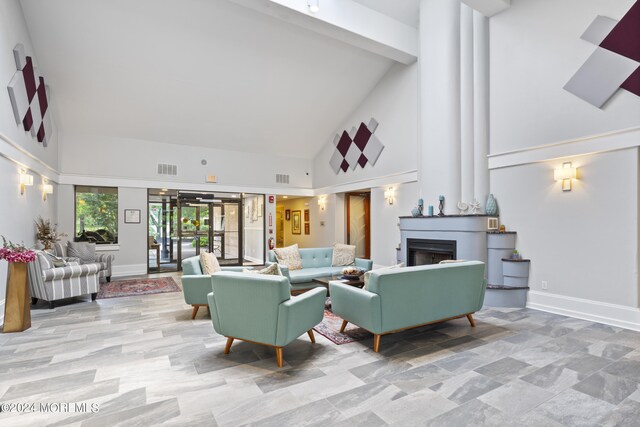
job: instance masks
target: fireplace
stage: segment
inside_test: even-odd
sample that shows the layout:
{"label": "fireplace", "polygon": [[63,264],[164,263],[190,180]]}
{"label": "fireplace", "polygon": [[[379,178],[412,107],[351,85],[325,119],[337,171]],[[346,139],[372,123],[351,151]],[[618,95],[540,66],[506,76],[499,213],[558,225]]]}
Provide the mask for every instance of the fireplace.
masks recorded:
{"label": "fireplace", "polygon": [[415,239],[411,238],[407,240],[407,266],[412,266],[436,264],[444,260],[449,260],[456,259],[457,255],[457,245],[455,240]]}

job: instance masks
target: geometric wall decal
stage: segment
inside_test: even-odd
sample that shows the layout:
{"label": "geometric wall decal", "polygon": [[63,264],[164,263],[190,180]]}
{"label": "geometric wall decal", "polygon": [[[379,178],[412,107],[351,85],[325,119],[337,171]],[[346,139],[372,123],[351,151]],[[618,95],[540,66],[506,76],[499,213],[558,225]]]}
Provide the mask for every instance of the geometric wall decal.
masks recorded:
{"label": "geometric wall decal", "polygon": [[363,168],[369,163],[374,166],[384,148],[384,146],[374,134],[378,126],[378,122],[372,118],[367,126],[363,121],[357,128],[353,127],[348,133],[345,129],[341,134],[336,134],[333,140],[333,144],[335,149],[329,162],[331,169],[337,174],[341,170],[346,173],[349,169],[354,170],[358,165]]}
{"label": "geometric wall decal", "polygon": [[612,95],[620,88],[630,91],[640,97],[640,1],[636,1],[619,22],[603,16],[597,16],[580,38],[598,46],[596,50],[579,69],[563,88],[568,91],[597,107],[601,108]]}
{"label": "geometric wall decal", "polygon": [[38,75],[30,56],[25,56],[23,44],[18,44],[13,51],[17,70],[8,85],[8,91],[15,119],[18,125],[22,124],[24,129],[46,147],[53,133],[52,116],[50,112],[48,90],[43,77]]}

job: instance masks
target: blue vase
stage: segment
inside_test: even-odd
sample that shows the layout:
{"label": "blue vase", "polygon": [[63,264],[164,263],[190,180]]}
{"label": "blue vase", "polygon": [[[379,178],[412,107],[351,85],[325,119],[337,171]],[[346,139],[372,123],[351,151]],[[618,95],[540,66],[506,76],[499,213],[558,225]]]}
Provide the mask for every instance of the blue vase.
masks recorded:
{"label": "blue vase", "polygon": [[492,216],[497,215],[498,210],[497,203],[493,195],[494,194],[489,194],[486,202],[485,209],[486,214]]}
{"label": "blue vase", "polygon": [[418,217],[422,215],[422,211],[418,207],[414,207],[411,212],[412,216],[414,217]]}

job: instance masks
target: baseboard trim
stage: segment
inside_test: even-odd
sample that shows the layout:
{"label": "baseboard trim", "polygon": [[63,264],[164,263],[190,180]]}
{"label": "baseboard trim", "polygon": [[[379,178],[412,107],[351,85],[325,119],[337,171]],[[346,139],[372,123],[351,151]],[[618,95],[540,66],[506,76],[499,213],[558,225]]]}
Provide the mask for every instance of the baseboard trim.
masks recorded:
{"label": "baseboard trim", "polygon": [[527,306],[529,308],[572,317],[619,327],[636,331],[640,331],[640,309],[637,308],[602,302],[536,291],[529,291]]}
{"label": "baseboard trim", "polygon": [[116,265],[112,266],[112,277],[121,277],[128,276],[143,275],[147,274],[147,264],[130,264],[128,265]]}

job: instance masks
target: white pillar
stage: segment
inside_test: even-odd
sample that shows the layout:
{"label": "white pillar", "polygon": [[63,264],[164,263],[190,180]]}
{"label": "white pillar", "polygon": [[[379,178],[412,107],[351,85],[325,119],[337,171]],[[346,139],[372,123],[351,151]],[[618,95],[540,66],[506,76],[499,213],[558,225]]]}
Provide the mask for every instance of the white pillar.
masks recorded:
{"label": "white pillar", "polygon": [[474,194],[476,199],[481,202],[483,208],[490,189],[488,163],[489,143],[490,139],[489,130],[489,84],[489,20],[477,11],[473,11],[473,20],[474,80],[473,84],[474,90]]}
{"label": "white pillar", "polygon": [[419,176],[420,191],[426,205],[434,204],[437,213],[438,195],[442,194],[446,197],[445,213],[450,214],[457,213],[456,204],[460,199],[460,34],[460,2],[452,0],[420,0],[420,47],[419,70],[419,121],[420,125]]}
{"label": "white pillar", "polygon": [[460,33],[461,37],[460,42],[460,72],[461,140],[461,164],[460,168],[461,180],[461,200],[465,202],[470,202],[474,197],[474,181],[475,177],[474,170],[474,51],[473,10],[468,6],[464,4],[461,7]]}

